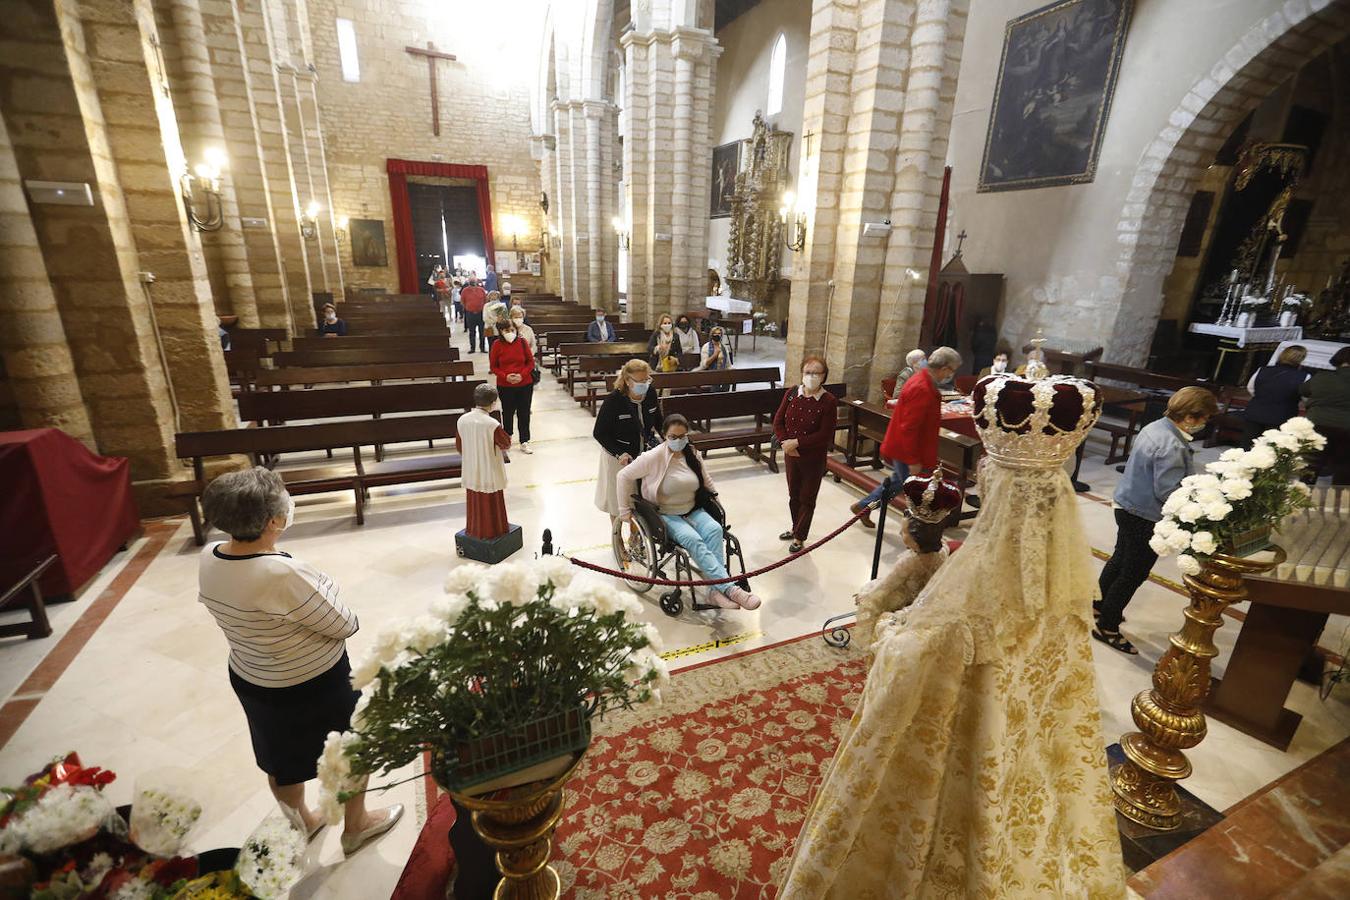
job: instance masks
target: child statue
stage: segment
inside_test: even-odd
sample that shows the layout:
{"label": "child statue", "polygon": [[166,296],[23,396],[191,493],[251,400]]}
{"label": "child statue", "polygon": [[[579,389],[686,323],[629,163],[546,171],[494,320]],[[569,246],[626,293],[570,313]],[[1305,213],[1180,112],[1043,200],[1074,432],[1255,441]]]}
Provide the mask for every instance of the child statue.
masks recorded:
{"label": "child statue", "polygon": [[461,480],[466,494],[466,527],[455,535],[458,554],[487,564],[499,562],[523,546],[520,527],[508,522],[504,499],[506,480],[504,461],[512,440],[491,411],[498,399],[497,389],[487,384],[479,384],[474,391],[474,409],[459,417],[456,442],[462,458]]}
{"label": "child statue", "polygon": [[931,476],[914,475],[905,480],[901,488],[908,501],[902,537],[906,549],[890,571],[881,578],[868,583],[855,597],[858,610],[854,634],[862,649],[871,651],[878,620],[884,615],[908,607],[949,555],[943,540],[943,533],[953,510],[961,505],[961,493],[956,483],[943,479],[939,470]]}

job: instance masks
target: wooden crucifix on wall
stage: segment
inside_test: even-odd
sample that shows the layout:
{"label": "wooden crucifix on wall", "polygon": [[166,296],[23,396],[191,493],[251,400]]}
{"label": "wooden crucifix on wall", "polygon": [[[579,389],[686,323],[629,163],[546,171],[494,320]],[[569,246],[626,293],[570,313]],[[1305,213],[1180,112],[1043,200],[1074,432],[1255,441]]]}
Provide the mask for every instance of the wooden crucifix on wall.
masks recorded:
{"label": "wooden crucifix on wall", "polygon": [[433,135],[440,136],[437,70],[437,61],[442,60],[453,61],[458,58],[454,55],[437,50],[433,42],[428,41],[425,48],[409,46],[405,48],[406,52],[418,56],[424,56],[428,64]]}

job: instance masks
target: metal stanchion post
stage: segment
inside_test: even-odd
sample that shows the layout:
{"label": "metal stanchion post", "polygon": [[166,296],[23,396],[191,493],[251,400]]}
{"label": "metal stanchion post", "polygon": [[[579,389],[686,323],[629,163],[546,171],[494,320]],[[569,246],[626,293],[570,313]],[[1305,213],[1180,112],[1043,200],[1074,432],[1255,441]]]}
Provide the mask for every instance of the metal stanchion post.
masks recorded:
{"label": "metal stanchion post", "polygon": [[892,476],[887,476],[882,483],[882,494],[874,548],[874,553],[871,572],[871,579],[875,580],[878,576],[886,518],[893,489]]}

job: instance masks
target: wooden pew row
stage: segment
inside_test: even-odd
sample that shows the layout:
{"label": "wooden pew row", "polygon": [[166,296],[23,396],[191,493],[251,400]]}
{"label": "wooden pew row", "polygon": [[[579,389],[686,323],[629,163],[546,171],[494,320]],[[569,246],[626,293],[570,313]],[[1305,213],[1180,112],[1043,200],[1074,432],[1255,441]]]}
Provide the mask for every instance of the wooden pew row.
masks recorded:
{"label": "wooden pew row", "polygon": [[[681,359],[682,371],[667,373],[653,372],[652,380],[653,388],[668,395],[709,392],[733,391],[740,385],[762,383],[775,388],[782,378],[777,367],[757,367],[711,371],[696,371],[701,358],[695,354],[684,354]],[[624,356],[616,363],[614,357],[582,357],[578,369],[588,377],[578,379],[584,384],[585,393],[577,398],[595,417],[600,399],[614,389],[618,370],[629,357]],[[590,377],[596,372],[604,374],[603,380]]]}
{"label": "wooden pew row", "polygon": [[177,433],[175,440],[177,457],[192,460],[194,479],[176,484],[169,493],[186,501],[197,545],[204,545],[209,524],[203,515],[198,501],[207,484],[204,459],[244,454],[256,461],[286,453],[351,449],[353,463],[279,470],[290,494],[301,495],[347,490],[353,491],[357,524],[364,524],[364,511],[371,487],[459,478],[462,461],[457,453],[370,463],[363,458],[361,447],[387,443],[455,439],[457,414],[422,416],[203,432]]}
{"label": "wooden pew row", "polygon": [[[772,388],[719,394],[680,395],[663,398],[660,402],[662,417],[677,413],[685,416],[690,422],[704,424],[703,430],[691,432],[690,444],[706,458],[711,449],[733,448],[750,456],[757,461],[766,461],[771,471],[778,472],[777,447],[773,438],[772,420],[787,388]],[[711,423],[729,419],[753,419],[753,426],[736,425],[718,430],[711,430]],[[843,383],[827,384],[824,388],[839,398],[846,396],[847,388]],[[771,446],[766,460],[761,447],[766,444]]]}
{"label": "wooden pew row", "polygon": [[581,357],[609,356],[629,358],[647,358],[647,346],[645,341],[626,341],[595,343],[582,341],[556,344],[557,353],[554,362],[554,375],[565,380],[569,394],[572,392],[571,376]]}
{"label": "wooden pew row", "polygon": [[466,379],[473,376],[473,364],[470,360],[457,362],[401,363],[359,366],[341,366],[275,369],[262,369],[257,374],[253,384],[260,390],[279,388],[284,391],[296,385],[307,388],[313,385],[338,383],[369,382],[374,386],[390,380],[438,379],[442,381]]}
{"label": "wooden pew row", "polygon": [[268,356],[288,338],[286,328],[248,328],[236,327],[228,330],[232,351],[252,352],[261,357]]}
{"label": "wooden pew row", "polygon": [[333,338],[325,337],[308,337],[296,338],[291,341],[289,349],[293,351],[326,352],[333,349],[371,349],[436,348],[450,345],[450,335],[446,334],[374,335],[351,335]]}
{"label": "wooden pew row", "polygon": [[409,363],[454,362],[459,360],[459,350],[453,347],[417,348],[345,349],[339,343],[339,347],[317,351],[289,351],[276,354],[272,359],[277,367],[288,368],[383,365]]}
{"label": "wooden pew row", "polygon": [[[641,356],[628,351],[619,351],[578,357],[574,365],[569,366],[565,374],[565,389],[574,400],[590,408],[593,415],[597,389],[603,389],[605,384],[612,385],[619,369],[630,360]],[[683,354],[680,360],[681,370],[691,370],[696,368],[700,360],[697,354]],[[575,385],[579,382],[586,390],[579,396],[575,391]],[[587,343],[587,347],[602,347],[608,345]]]}

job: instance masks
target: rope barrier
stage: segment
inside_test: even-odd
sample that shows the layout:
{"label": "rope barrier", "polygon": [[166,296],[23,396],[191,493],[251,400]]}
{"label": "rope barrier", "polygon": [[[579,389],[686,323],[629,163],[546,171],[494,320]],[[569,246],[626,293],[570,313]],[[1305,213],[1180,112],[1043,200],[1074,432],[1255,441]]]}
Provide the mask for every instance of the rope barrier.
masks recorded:
{"label": "rope barrier", "polygon": [[654,578],[626,573],[568,556],[569,562],[578,567],[630,581],[658,586],[689,587],[718,586],[757,577],[782,567],[795,560],[814,551],[840,535],[875,509],[880,504],[870,504],[832,532],[814,543],[773,563],[756,570],[739,575],[733,575],[726,578],[684,581]]}

